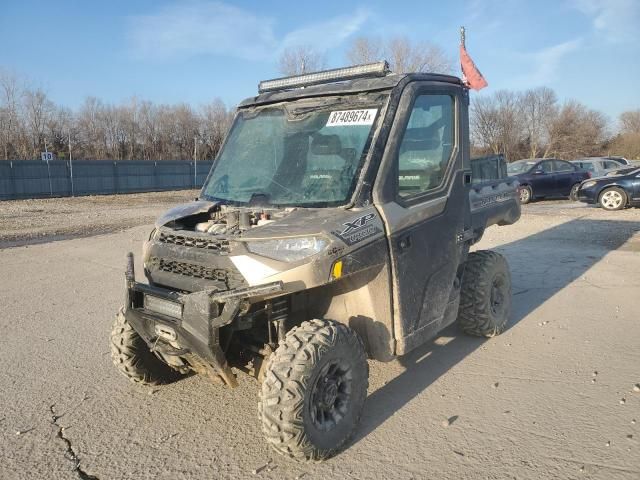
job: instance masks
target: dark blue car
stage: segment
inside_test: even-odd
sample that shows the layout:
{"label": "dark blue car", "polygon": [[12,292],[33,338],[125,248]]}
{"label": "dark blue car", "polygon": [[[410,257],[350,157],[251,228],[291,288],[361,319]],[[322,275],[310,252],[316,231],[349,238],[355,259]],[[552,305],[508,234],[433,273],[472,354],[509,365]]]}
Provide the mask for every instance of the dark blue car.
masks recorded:
{"label": "dark blue car", "polygon": [[607,210],[620,210],[628,206],[640,206],[640,167],[632,167],[618,170],[609,173],[605,176],[591,179],[582,183],[578,191],[578,199],[583,202],[593,204],[598,204]]}
{"label": "dark blue car", "polygon": [[578,187],[582,181],[591,177],[590,173],[566,161],[555,159],[528,159],[510,163],[507,168],[508,174],[517,178],[520,183],[520,200],[522,204],[528,203],[533,199],[538,198],[562,196],[577,200]]}

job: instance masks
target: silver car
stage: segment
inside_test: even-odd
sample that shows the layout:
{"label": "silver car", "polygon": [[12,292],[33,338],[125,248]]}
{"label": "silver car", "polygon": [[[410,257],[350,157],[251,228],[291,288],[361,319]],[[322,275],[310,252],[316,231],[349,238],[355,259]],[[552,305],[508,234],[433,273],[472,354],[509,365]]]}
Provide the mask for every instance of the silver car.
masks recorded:
{"label": "silver car", "polygon": [[607,172],[624,167],[625,165],[618,161],[602,157],[592,157],[570,161],[583,170],[589,171],[592,175],[592,177],[598,177],[606,175]]}

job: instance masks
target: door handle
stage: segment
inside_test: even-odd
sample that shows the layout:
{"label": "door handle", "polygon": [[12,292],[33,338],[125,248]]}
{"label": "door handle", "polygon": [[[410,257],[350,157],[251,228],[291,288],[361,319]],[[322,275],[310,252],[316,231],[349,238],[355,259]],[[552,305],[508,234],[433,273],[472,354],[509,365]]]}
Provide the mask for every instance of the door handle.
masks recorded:
{"label": "door handle", "polygon": [[409,249],[411,245],[411,239],[410,235],[406,235],[401,237],[400,237],[398,241],[398,248],[400,252],[401,252],[405,251]]}

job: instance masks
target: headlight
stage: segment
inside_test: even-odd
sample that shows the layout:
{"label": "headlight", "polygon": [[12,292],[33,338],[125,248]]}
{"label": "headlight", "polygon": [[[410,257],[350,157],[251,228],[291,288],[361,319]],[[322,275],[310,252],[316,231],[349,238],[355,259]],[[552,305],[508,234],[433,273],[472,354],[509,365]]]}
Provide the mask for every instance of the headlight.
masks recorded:
{"label": "headlight", "polygon": [[182,304],[150,295],[144,295],[144,308],[148,310],[168,316],[173,318],[180,319],[182,318],[182,310],[183,308]]}
{"label": "headlight", "polygon": [[247,249],[252,253],[277,260],[291,262],[300,260],[314,255],[320,252],[326,248],[329,242],[325,239],[321,237],[304,237],[300,238],[279,239],[259,241],[254,241],[246,242]]}
{"label": "headlight", "polygon": [[589,187],[595,186],[597,182],[595,181],[587,181],[583,183],[582,183],[580,187],[580,189],[591,188]]}

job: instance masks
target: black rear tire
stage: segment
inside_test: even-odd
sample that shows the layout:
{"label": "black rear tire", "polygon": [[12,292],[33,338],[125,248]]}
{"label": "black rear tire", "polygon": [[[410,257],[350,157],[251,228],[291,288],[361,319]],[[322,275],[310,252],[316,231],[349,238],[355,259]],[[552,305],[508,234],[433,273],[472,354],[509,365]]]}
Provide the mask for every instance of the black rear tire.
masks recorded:
{"label": "black rear tire", "polygon": [[351,437],[360,419],[368,388],[368,366],[362,341],[352,329],[335,321],[318,319],[305,322],[288,332],[285,340],[269,358],[259,404],[259,414],[265,439],[280,453],[300,460],[322,460],[330,457],[340,450]]}
{"label": "black rear tire", "polygon": [[153,386],[169,383],[178,379],[181,374],[163,362],[151,351],[146,343],[127,321],[121,308],[116,316],[112,328],[110,338],[111,354],[112,360],[118,371],[134,383]]}
{"label": "black rear tire", "polygon": [[511,311],[511,278],[507,262],[503,256],[493,251],[478,251],[469,254],[465,267],[462,281],[458,317],[459,324],[466,333],[477,336],[492,337],[503,332],[509,319]]}
{"label": "black rear tire", "polygon": [[526,185],[525,186],[521,186],[519,189],[519,195],[520,203],[522,204],[526,204],[530,203],[533,199],[533,195],[531,187],[530,187]]}

